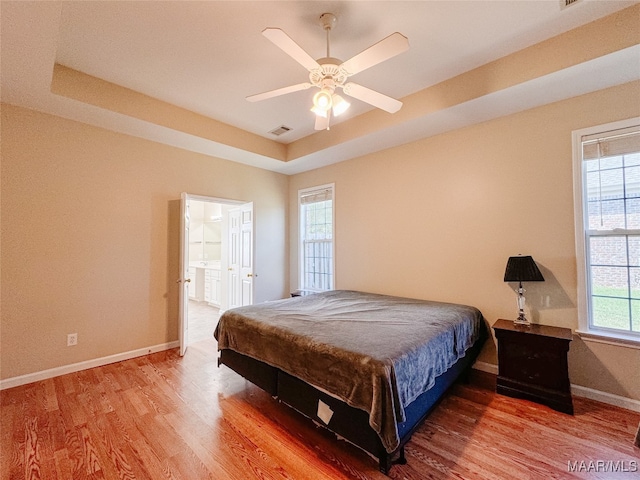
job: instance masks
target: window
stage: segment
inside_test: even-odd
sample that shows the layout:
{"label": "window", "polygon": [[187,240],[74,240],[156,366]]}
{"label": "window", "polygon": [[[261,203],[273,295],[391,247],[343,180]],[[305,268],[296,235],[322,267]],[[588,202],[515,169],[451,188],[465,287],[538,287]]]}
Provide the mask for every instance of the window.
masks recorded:
{"label": "window", "polygon": [[320,291],[330,290],[334,288],[334,265],[333,261],[334,221],[333,209],[334,201],[334,185],[330,184],[298,191],[300,246],[300,288],[305,290]]}
{"label": "window", "polygon": [[640,344],[640,121],[622,122],[574,133],[574,145],[576,193],[576,233],[579,280],[579,307],[580,333],[589,336],[619,340]]}

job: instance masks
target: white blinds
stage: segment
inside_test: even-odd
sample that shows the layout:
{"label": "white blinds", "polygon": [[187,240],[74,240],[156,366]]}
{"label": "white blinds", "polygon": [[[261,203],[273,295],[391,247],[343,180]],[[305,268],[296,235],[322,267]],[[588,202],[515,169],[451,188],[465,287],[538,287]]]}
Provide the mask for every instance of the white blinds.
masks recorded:
{"label": "white blinds", "polygon": [[328,200],[332,200],[332,189],[324,187],[316,190],[312,190],[300,193],[300,204],[303,205],[322,202]]}
{"label": "white blinds", "polygon": [[625,155],[640,152],[640,126],[635,126],[626,129],[608,132],[602,134],[586,136],[582,136],[583,150],[583,160],[591,160],[621,155]]}

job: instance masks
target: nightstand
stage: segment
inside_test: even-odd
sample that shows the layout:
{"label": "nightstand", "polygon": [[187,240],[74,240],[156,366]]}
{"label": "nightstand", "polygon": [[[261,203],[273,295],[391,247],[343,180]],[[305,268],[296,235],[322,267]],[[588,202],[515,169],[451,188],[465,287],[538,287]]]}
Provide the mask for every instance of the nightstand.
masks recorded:
{"label": "nightstand", "polygon": [[508,396],[526,399],[540,403],[565,413],[573,414],[573,408],[568,371],[567,354],[572,337],[571,329],[533,324],[529,326],[516,325],[513,321],[500,319],[493,326],[498,344],[498,363],[497,392]]}
{"label": "nightstand", "polygon": [[296,297],[310,295],[314,293],[319,293],[315,291],[306,290],[302,289],[298,289],[290,293],[291,297]]}

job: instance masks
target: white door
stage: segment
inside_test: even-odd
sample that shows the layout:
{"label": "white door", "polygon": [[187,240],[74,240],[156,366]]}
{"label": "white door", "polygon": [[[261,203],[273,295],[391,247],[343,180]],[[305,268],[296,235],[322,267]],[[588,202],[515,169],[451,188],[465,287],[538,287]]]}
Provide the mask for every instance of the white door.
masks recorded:
{"label": "white door", "polygon": [[189,225],[190,221],[189,214],[189,195],[183,192],[181,195],[180,210],[180,247],[181,251],[180,260],[180,277],[177,281],[179,285],[179,333],[180,353],[181,357],[185,354],[188,342],[188,315],[189,287],[191,280],[189,273]]}
{"label": "white door", "polygon": [[241,206],[240,211],[240,277],[241,283],[240,287],[241,305],[251,305],[253,302],[253,282],[254,278],[253,263],[253,204],[249,203]]}
{"label": "white door", "polygon": [[228,276],[229,308],[253,304],[253,281],[254,277],[253,266],[253,203],[248,203],[229,211],[229,245]]}
{"label": "white door", "polygon": [[229,219],[228,238],[229,236],[228,249],[228,293],[229,299],[228,304],[228,308],[234,308],[241,305],[239,284],[240,284],[240,209],[233,209],[228,211]]}

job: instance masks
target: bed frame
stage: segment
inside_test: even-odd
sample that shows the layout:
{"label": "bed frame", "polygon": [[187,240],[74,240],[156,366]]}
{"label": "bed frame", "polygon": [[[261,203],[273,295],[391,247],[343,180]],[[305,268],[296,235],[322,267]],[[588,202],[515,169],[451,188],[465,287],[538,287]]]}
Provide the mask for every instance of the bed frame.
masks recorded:
{"label": "bed frame", "polygon": [[[369,453],[378,459],[380,471],[388,476],[392,464],[405,464],[404,446],[413,433],[436,406],[451,385],[459,378],[468,379],[469,372],[487,337],[487,329],[483,322],[480,336],[473,346],[445,372],[436,378],[435,385],[420,396],[405,408],[405,421],[398,424],[400,444],[394,452],[387,453],[378,435],[369,425],[369,414],[363,410],[352,407],[340,400],[275,367],[228,349],[221,350],[217,365],[224,364],[271,395],[319,424]],[[317,415],[320,400],[334,412],[328,424]]]}

